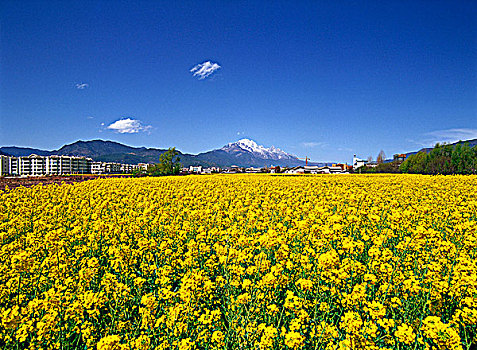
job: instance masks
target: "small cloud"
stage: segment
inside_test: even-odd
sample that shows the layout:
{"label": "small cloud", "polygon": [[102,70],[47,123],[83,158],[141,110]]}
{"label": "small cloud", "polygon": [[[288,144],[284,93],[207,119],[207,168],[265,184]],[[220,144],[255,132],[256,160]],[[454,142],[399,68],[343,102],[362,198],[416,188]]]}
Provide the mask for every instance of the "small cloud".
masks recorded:
{"label": "small cloud", "polygon": [[425,148],[434,147],[436,143],[454,143],[460,141],[475,139],[477,138],[477,129],[465,128],[454,128],[452,129],[438,130],[426,133],[421,136],[419,140],[411,139],[405,140],[408,142]]}
{"label": "small cloud", "polygon": [[[112,130],[117,133],[122,133],[120,134],[128,133],[130,134],[148,131],[153,127],[149,125],[143,125],[141,121],[130,118],[125,118],[116,121],[107,126],[107,129]],[[104,125],[104,123],[101,124]]]}
{"label": "small cloud", "polygon": [[350,152],[354,151],[350,148],[346,147],[340,147],[336,149],[339,151],[343,151]]}
{"label": "small cloud", "polygon": [[85,89],[89,87],[89,84],[85,83],[78,83],[75,85],[77,89],[81,90]]}
{"label": "small cloud", "polygon": [[106,124],[103,122],[99,125],[104,126]]}
{"label": "small cloud", "polygon": [[94,117],[92,116],[88,116],[87,119],[94,119]]}
{"label": "small cloud", "polygon": [[217,63],[214,63],[210,61],[206,61],[195,66],[190,70],[194,77],[198,77],[199,80],[202,80],[208,77],[216,71],[222,67]]}
{"label": "small cloud", "polygon": [[307,148],[311,148],[322,147],[326,146],[326,143],[324,142],[304,142],[300,144],[302,145],[300,146]]}
{"label": "small cloud", "polygon": [[455,143],[453,142],[468,140],[477,138],[477,129],[463,128],[453,128],[455,129],[439,130],[431,132],[425,134],[425,138],[424,142],[429,141],[433,147],[437,142],[442,143],[446,142],[447,143]]}
{"label": "small cloud", "polygon": [[244,132],[242,131],[243,132],[239,131],[238,130],[237,135],[244,135]]}

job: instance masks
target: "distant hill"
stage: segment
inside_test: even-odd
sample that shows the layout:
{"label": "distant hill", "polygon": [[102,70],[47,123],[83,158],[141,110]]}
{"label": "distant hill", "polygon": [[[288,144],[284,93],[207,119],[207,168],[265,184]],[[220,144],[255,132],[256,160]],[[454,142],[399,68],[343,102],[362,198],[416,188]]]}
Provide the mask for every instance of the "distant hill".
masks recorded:
{"label": "distant hill", "polygon": [[82,141],[81,140],[76,142],[62,146],[59,150],[54,152],[59,155],[84,156],[95,158],[101,156],[112,154],[131,153],[139,153],[147,148],[137,148],[124,145],[117,142],[100,140]]}
{"label": "distant hill", "polygon": [[160,149],[140,147],[132,147],[117,142],[98,140],[93,140],[89,141],[78,141],[61,147],[58,151],[54,151],[54,154],[76,156],[84,156],[92,158],[96,161],[115,162],[134,164],[141,163],[159,162],[160,155],[166,151],[165,149]]}
{"label": "distant hill", "polygon": [[[303,165],[305,162],[292,155],[274,147],[267,148],[247,139],[243,139],[233,143],[230,143],[219,149],[193,155],[179,152],[181,163],[185,166],[196,165],[225,167],[235,165],[242,167],[247,167],[252,166],[256,167],[273,166],[292,166]],[[96,161],[115,162],[134,164],[141,163],[155,163],[159,162],[160,155],[167,150],[162,149],[139,147],[132,147],[117,142],[100,140],[80,141],[62,146],[61,149],[50,151],[31,148],[13,147],[1,147],[0,151],[13,156],[27,156],[31,154],[36,154],[45,156],[54,155],[86,156],[91,158]],[[308,163],[311,164],[326,164],[324,163]]]}
{"label": "distant hill", "polygon": [[32,154],[35,154],[43,156],[47,156],[53,154],[52,151],[47,151],[33,148],[19,147],[12,146],[10,147],[2,147],[1,146],[0,151],[7,154],[8,155],[17,157],[22,156],[28,156]]}
{"label": "distant hill", "polygon": [[44,156],[53,155],[86,156],[98,161],[111,161],[127,163],[158,162],[160,155],[166,150],[158,149],[148,149],[144,147],[138,148],[124,145],[118,142],[98,140],[84,141],[79,141],[65,145],[59,149],[50,151],[31,148],[15,147],[1,147],[0,151],[15,156],[27,156],[31,154],[36,154]]}

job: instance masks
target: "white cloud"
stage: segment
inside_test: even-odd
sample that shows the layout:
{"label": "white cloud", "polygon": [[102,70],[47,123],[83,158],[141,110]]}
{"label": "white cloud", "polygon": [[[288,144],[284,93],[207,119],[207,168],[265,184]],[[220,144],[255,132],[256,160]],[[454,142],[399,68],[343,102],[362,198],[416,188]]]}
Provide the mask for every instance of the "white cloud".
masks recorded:
{"label": "white cloud", "polygon": [[78,83],[74,86],[76,86],[76,88],[82,90],[89,87],[89,84],[85,83]]}
{"label": "white cloud", "polygon": [[216,71],[222,67],[217,63],[214,63],[210,61],[207,61],[202,63],[198,64],[191,69],[190,72],[193,73],[193,76],[198,77],[199,80],[205,79]]}
{"label": "white cloud", "polygon": [[353,151],[351,148],[347,147],[338,147],[338,151],[342,151],[351,152]]}
{"label": "white cloud", "polygon": [[447,142],[449,143],[477,138],[477,129],[463,128],[456,128],[454,129],[440,130],[427,133],[426,135],[434,139],[439,142]]}
{"label": "white cloud", "polygon": [[323,147],[327,144],[324,142],[304,142],[300,144],[302,145],[300,146],[307,148]]}
{"label": "white cloud", "polygon": [[94,119],[94,117],[92,116],[88,116],[87,119]]}
{"label": "white cloud", "polygon": [[137,133],[141,132],[148,131],[153,127],[149,125],[143,125],[141,121],[129,118],[125,118],[116,121],[111,124],[107,126],[107,129],[113,130],[114,132],[123,134],[126,133]]}
{"label": "white cloud", "polygon": [[453,143],[459,141],[463,141],[477,138],[477,129],[465,128],[454,128],[452,129],[438,130],[430,132],[423,134],[420,140],[407,139],[407,141],[418,145],[422,147],[433,147],[437,143]]}

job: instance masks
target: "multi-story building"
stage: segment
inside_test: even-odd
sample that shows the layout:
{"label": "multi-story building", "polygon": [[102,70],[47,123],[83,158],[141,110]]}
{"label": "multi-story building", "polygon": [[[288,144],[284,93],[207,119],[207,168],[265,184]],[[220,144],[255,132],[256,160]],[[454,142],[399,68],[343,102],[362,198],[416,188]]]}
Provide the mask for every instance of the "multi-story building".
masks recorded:
{"label": "multi-story building", "polygon": [[134,165],[117,163],[113,162],[92,162],[91,169],[91,173],[94,174],[102,174],[107,173],[111,174],[126,173],[132,172],[135,169],[140,167],[136,165]]}
{"label": "multi-story building", "polygon": [[10,157],[4,155],[0,155],[0,176],[10,175]]}
{"label": "multi-story building", "polygon": [[105,172],[105,163],[101,162],[92,162],[91,167],[91,173],[94,174],[101,174]]}
{"label": "multi-story building", "polygon": [[47,175],[81,174],[91,173],[91,167],[92,159],[84,157],[60,156],[55,155],[51,156],[41,156],[33,154],[29,156],[19,157],[8,157],[8,173],[12,175],[34,176]]}
{"label": "multi-story building", "polygon": [[87,174],[91,173],[91,168],[92,160],[91,158],[81,157],[71,157],[72,169],[72,173],[79,174]]}
{"label": "multi-story building", "polygon": [[72,170],[71,157],[66,156],[62,156],[54,155],[53,156],[45,157],[47,158],[46,165],[46,173],[49,174],[53,174],[57,175],[64,174],[70,174],[74,172]]}
{"label": "multi-story building", "polygon": [[46,172],[46,158],[38,155],[30,155],[28,158],[30,159],[31,169],[31,175],[37,176],[44,175]]}
{"label": "multi-story building", "polygon": [[11,174],[22,175],[26,175],[35,176],[44,175],[46,172],[46,158],[35,154],[28,156],[15,158],[12,162],[16,162],[16,172]]}
{"label": "multi-story building", "polygon": [[54,155],[48,156],[33,155],[20,157],[0,156],[0,176],[9,175],[35,176],[44,175],[86,174],[121,173],[130,173],[137,169],[142,169],[143,165],[138,165],[124,164],[112,162],[95,162],[90,158],[85,157],[67,156]]}
{"label": "multi-story building", "polygon": [[51,175],[72,174],[86,174],[91,172],[92,159],[84,157],[64,156],[53,155],[46,157],[46,170],[45,174]]}
{"label": "multi-story building", "polygon": [[108,173],[121,173],[121,165],[120,163],[108,162],[109,163],[105,163],[105,171]]}
{"label": "multi-story building", "polygon": [[121,164],[121,172],[124,173],[132,173],[134,170],[138,170],[142,168],[138,165],[126,164]]}
{"label": "multi-story building", "polygon": [[9,168],[10,175],[19,175],[19,165],[18,158],[16,157],[9,157]]}

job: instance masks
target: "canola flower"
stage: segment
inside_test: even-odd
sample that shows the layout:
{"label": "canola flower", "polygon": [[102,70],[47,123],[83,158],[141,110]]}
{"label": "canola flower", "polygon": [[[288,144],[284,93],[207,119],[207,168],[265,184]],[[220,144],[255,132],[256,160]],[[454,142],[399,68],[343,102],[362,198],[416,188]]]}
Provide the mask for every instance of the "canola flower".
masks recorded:
{"label": "canola flower", "polygon": [[134,179],[102,179],[68,185],[37,186],[0,192],[0,347],[4,349],[275,349],[469,349],[476,345],[477,301],[477,176],[422,176],[416,175],[338,176],[217,175]]}

